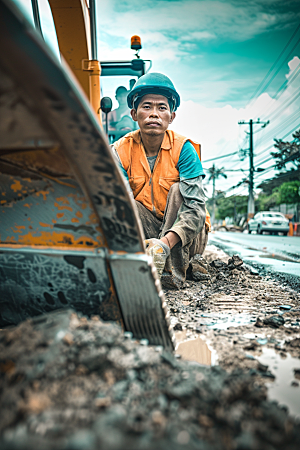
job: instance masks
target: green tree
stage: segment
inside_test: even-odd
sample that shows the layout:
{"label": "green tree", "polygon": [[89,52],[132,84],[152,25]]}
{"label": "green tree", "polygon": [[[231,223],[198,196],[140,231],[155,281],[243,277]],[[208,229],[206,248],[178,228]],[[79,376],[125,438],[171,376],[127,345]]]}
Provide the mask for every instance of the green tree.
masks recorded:
{"label": "green tree", "polygon": [[286,168],[286,163],[291,162],[295,165],[296,169],[300,168],[300,129],[292,135],[294,139],[292,142],[284,142],[280,139],[274,139],[275,143],[274,147],[279,151],[275,152],[271,152],[272,157],[276,160],[276,169],[281,170],[279,169]]}
{"label": "green tree", "polygon": [[211,168],[208,169],[209,176],[208,178],[208,182],[212,181],[213,183],[212,207],[211,222],[213,226],[215,219],[215,209],[216,205],[215,196],[216,191],[215,188],[215,183],[218,178],[222,176],[222,177],[226,179],[228,177],[226,176],[224,167],[220,168],[217,168],[214,163]]}
{"label": "green tree", "polygon": [[293,204],[300,203],[300,181],[289,181],[291,182],[286,182],[282,184],[279,188],[279,192],[280,200],[281,203]]}
{"label": "green tree", "polygon": [[277,188],[276,186],[269,195],[263,192],[261,192],[258,196],[257,200],[255,201],[256,205],[256,209],[259,211],[267,211],[271,208],[281,203],[280,195],[278,186]]}
{"label": "green tree", "polygon": [[216,217],[219,219],[224,219],[227,217],[233,217],[235,222],[237,214],[244,214],[247,212],[247,208],[248,196],[242,196],[240,195],[238,196],[233,195],[229,197],[221,197],[216,199],[216,204],[217,208]]}

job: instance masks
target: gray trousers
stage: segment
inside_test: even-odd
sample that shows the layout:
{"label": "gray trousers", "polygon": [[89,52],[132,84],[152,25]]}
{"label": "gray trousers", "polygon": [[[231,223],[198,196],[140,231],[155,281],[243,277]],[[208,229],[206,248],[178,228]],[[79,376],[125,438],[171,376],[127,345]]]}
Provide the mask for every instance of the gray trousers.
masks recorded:
{"label": "gray trousers", "polygon": [[[167,260],[164,273],[161,280],[163,285],[170,288],[177,288],[181,287],[186,278],[186,272],[189,266],[190,259],[196,254],[203,254],[208,240],[208,236],[204,225],[199,234],[194,233],[187,237],[188,243],[182,248],[181,241],[172,248],[170,256]],[[177,217],[178,211],[183,201],[179,188],[179,183],[174,183],[171,187],[167,198],[167,202],[163,220],[162,221],[155,216],[137,200],[136,203],[146,239],[153,238],[161,238],[170,231]]]}

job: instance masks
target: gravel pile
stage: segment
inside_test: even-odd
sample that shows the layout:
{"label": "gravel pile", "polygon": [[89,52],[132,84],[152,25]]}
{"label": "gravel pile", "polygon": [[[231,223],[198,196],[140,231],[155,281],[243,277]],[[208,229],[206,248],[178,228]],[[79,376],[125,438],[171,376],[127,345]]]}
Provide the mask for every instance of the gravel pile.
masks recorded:
{"label": "gravel pile", "polygon": [[240,370],[227,373],[219,367],[206,367],[182,361],[158,347],[153,349],[147,345],[147,341],[134,341],[130,333],[123,333],[117,325],[101,322],[97,316],[90,319],[79,316],[71,311],[62,311],[41,316],[0,332],[0,416],[1,450],[35,450],[62,449],[66,450],[127,449],[135,450],[198,449],[209,450],[250,449],[248,450],[300,449],[300,424],[291,419],[284,408],[279,408],[275,402],[267,402],[264,389],[258,387],[251,376]]}

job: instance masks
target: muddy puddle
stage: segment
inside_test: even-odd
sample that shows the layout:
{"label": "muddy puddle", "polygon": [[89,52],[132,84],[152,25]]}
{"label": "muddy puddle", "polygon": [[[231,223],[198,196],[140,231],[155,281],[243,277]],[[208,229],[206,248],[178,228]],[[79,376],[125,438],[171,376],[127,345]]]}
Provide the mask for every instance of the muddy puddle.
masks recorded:
{"label": "muddy puddle", "polygon": [[180,355],[183,360],[191,361],[196,362],[200,364],[211,366],[216,364],[217,359],[216,352],[210,348],[208,344],[200,336],[196,336],[187,338],[186,330],[177,332],[175,334],[177,344],[175,352],[176,354]]}
{"label": "muddy puddle", "polygon": [[300,380],[295,377],[294,369],[300,369],[300,359],[292,357],[291,355],[287,353],[284,358],[278,353],[276,353],[274,349],[268,348],[263,348],[262,355],[256,358],[260,363],[268,366],[268,370],[270,370],[276,378],[272,382],[265,384],[268,388],[268,396],[269,400],[276,400],[281,405],[287,406],[290,414],[300,419]]}
{"label": "muddy puddle", "polygon": [[252,323],[250,322],[255,322],[256,319],[247,313],[231,314],[217,314],[202,314],[200,319],[203,319],[203,325],[205,325],[211,329],[226,329],[230,327],[236,327],[246,325]]}

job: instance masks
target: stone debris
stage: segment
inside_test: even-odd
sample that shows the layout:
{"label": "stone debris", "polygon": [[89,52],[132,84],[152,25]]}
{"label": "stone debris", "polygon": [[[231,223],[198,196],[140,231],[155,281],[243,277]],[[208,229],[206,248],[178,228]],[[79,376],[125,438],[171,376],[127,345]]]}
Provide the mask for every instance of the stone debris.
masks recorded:
{"label": "stone debris", "polygon": [[277,315],[275,316],[268,317],[263,320],[263,324],[266,325],[270,326],[274,328],[278,328],[283,325],[284,325],[285,321],[283,317],[284,316]]}
{"label": "stone debris", "polygon": [[[252,376],[239,369],[229,373],[219,367],[208,367],[181,361],[161,348],[153,348],[133,339],[130,335],[123,333],[117,325],[79,316],[71,311],[60,311],[29,320],[16,327],[0,331],[0,409],[1,450],[36,450],[42,448],[48,450],[94,450],[98,449],[121,450],[129,448],[133,450],[196,449],[218,450],[229,449],[298,449],[300,445],[300,424],[288,417],[287,411],[274,403],[266,401],[265,391],[257,386]],[[261,373],[267,373],[267,368],[260,366]]]}
{"label": "stone debris", "polygon": [[[17,326],[0,331],[0,450],[124,450],[202,449],[207,450],[262,450],[281,449],[298,450],[300,446],[300,422],[289,416],[287,409],[267,400],[266,383],[275,379],[270,367],[257,361],[264,345],[273,348],[284,359],[288,354],[300,358],[300,297],[298,293],[262,278],[258,273],[249,269],[238,256],[226,257],[217,252],[217,258],[196,255],[190,262],[187,281],[179,291],[167,290],[165,294],[175,331],[186,335],[187,340],[200,334],[210,341],[211,349],[217,353],[218,365],[212,367],[184,361],[158,347],[150,347],[147,340],[136,341],[130,332],[123,332],[116,324],[104,323],[96,316],[89,319],[69,311],[59,311],[30,319]],[[295,368],[293,382],[289,381],[296,393],[300,377],[300,368]],[[277,314],[283,304],[291,308],[281,308],[282,314]]]}

